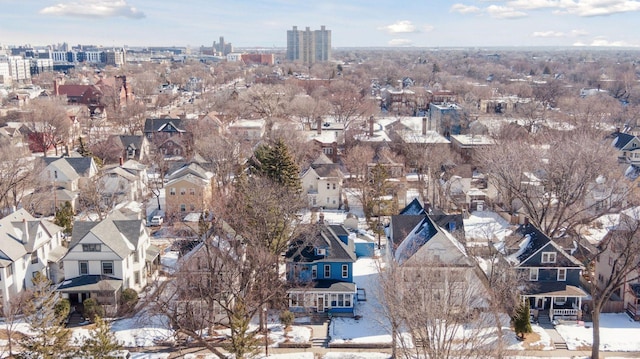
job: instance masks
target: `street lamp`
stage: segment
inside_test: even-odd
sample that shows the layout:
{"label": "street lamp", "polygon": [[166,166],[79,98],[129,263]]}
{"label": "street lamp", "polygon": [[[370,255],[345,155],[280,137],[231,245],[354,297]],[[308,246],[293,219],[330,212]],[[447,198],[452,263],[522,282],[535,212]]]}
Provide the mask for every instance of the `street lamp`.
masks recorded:
{"label": "street lamp", "polygon": [[265,357],[267,357],[269,356],[268,351],[268,336],[267,317],[267,307],[263,307],[264,319],[264,337],[265,353]]}

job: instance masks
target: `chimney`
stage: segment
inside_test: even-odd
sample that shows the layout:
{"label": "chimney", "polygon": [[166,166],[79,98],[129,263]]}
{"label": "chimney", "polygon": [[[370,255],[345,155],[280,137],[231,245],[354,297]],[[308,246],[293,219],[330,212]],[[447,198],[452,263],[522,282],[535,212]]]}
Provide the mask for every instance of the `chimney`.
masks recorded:
{"label": "chimney", "polygon": [[426,135],[427,129],[427,119],[428,118],[424,117],[422,119],[422,135]]}
{"label": "chimney", "polygon": [[524,226],[528,226],[529,224],[529,219],[530,218],[526,217],[524,219]]}
{"label": "chimney", "polygon": [[316,122],[317,130],[317,134],[320,135],[322,134],[322,119],[321,117],[317,117]]}
{"label": "chimney", "polygon": [[23,218],[23,229],[22,242],[23,244],[27,244],[29,240],[28,229],[28,227],[27,222],[25,218]]}
{"label": "chimney", "polygon": [[123,157],[121,157],[123,156],[119,157],[119,164],[121,168],[123,165]]}
{"label": "chimney", "polygon": [[373,137],[374,129],[374,117],[372,116],[370,116],[369,121],[369,136],[372,137]]}
{"label": "chimney", "polygon": [[321,211],[319,214],[319,219],[318,223],[320,224],[324,224],[324,213]]}

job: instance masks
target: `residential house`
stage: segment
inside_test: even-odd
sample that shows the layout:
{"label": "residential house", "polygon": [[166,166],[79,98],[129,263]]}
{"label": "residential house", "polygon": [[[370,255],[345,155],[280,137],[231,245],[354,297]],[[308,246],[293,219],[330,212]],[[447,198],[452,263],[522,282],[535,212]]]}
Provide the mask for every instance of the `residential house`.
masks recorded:
{"label": "residential house", "polygon": [[289,310],[295,313],[328,313],[332,315],[340,315],[353,316],[357,291],[357,287],[353,280],[353,264],[356,260],[355,248],[353,238],[344,226],[340,225],[312,224],[305,233],[293,241],[285,255],[286,265],[286,276],[291,288],[287,291],[289,300]]}
{"label": "residential house", "polygon": [[619,151],[618,160],[620,162],[624,162],[629,163],[635,165],[640,165],[640,139],[633,135],[623,132],[617,131],[609,136],[613,138],[612,145]]}
{"label": "residential house", "polygon": [[491,137],[487,135],[474,134],[454,135],[456,134],[450,136],[452,149],[460,154],[463,160],[468,162],[472,160],[475,152],[479,149],[495,145],[495,141]]}
{"label": "residential house", "polygon": [[328,209],[339,209],[342,205],[342,189],[344,174],[338,164],[334,163],[323,153],[301,174],[301,184],[304,191],[306,191],[308,200],[308,206],[312,208],[321,207]]}
{"label": "residential house", "polygon": [[393,217],[389,230],[393,243],[387,252],[388,261],[395,263],[403,279],[407,283],[415,282],[416,286],[409,286],[410,290],[420,292],[439,301],[443,304],[459,306],[465,310],[485,310],[488,306],[488,282],[486,276],[467,252],[463,245],[448,231],[439,226],[433,219],[426,215],[414,212],[418,208],[414,203],[407,206],[412,209],[404,212],[408,214]]}
{"label": "residential house", "polygon": [[35,219],[24,209],[20,209],[0,219],[0,293],[1,297],[0,304],[4,307],[17,298],[22,291],[33,287],[31,279],[38,273],[47,277],[55,285],[64,279],[61,259],[65,255],[67,248],[63,246],[63,237],[62,228],[46,220]]}
{"label": "residential house", "polygon": [[201,213],[210,208],[210,203],[212,196],[212,174],[205,171],[200,165],[193,163],[183,165],[165,178],[169,181],[165,184],[166,198],[165,214],[167,219],[182,221],[189,213]]}
{"label": "residential house", "polygon": [[397,89],[391,86],[387,86],[381,89],[380,94],[382,99],[381,103],[381,107],[390,113],[394,114],[411,115],[415,113],[417,108],[415,92],[407,88]]}
{"label": "residential house", "polygon": [[[594,244],[595,248],[593,252],[597,253],[601,252],[595,263],[594,275],[597,288],[604,288],[612,274],[620,270],[620,262],[619,258],[628,258],[620,252],[629,249],[626,241],[633,240],[637,241],[638,234],[637,229],[640,222],[640,207],[634,207],[621,211],[617,219],[610,215],[606,216],[607,220],[600,226],[605,227],[606,234],[600,241]],[[627,274],[623,285],[615,290],[612,299],[622,301],[626,312],[635,320],[640,320],[640,280],[637,269]],[[634,266],[640,269],[640,261]]]}
{"label": "residential house", "polygon": [[251,142],[256,142],[260,141],[263,137],[266,131],[266,121],[263,119],[238,119],[230,123],[227,128],[230,133],[236,138]]}
{"label": "residential house", "polygon": [[529,305],[534,316],[539,318],[548,316],[549,320],[562,319],[570,319],[574,320],[582,318],[582,300],[587,297],[587,293],[581,288],[580,279],[584,267],[577,259],[567,252],[559,245],[531,224],[527,223],[519,226],[513,235],[506,238],[505,251],[506,259],[528,280],[522,295]]}
{"label": "residential house", "polygon": [[37,189],[31,194],[24,197],[24,206],[31,209],[35,212],[44,215],[50,215],[54,213],[56,208],[58,208],[66,202],[70,203],[74,212],[78,205],[79,191],[99,172],[96,164],[92,157],[45,157],[41,159],[45,169],[40,174],[40,178],[44,185],[43,187]]}
{"label": "residential house", "polygon": [[80,303],[89,298],[94,298],[101,304],[109,306],[116,306],[122,290],[131,288],[139,292],[147,285],[159,266],[159,248],[151,245],[148,233],[143,220],[127,218],[118,211],[114,211],[108,217],[101,221],[75,221],[68,253],[63,257],[65,281],[56,289],[73,304]]}
{"label": "residential house", "polygon": [[188,158],[192,155],[193,147],[193,134],[185,129],[182,118],[150,118],[146,119],[143,132],[145,136],[153,145],[156,152],[170,158]]}
{"label": "residential house", "polygon": [[136,174],[131,172],[122,166],[113,165],[104,167],[101,176],[97,183],[104,201],[104,205],[109,206],[113,206],[117,204],[133,201],[142,201],[145,187],[140,177]]}
{"label": "residential house", "polygon": [[145,161],[149,156],[150,150],[150,144],[147,137],[138,135],[114,135],[108,140],[120,149],[120,157],[125,160]]}
{"label": "residential house", "polygon": [[443,103],[441,104],[429,103],[429,114],[428,118],[430,123],[429,128],[433,129],[448,138],[452,135],[457,135],[461,133],[464,126],[462,108],[456,104],[450,103]]}
{"label": "residential house", "polygon": [[309,124],[309,130],[305,130],[305,134],[308,142],[317,147],[334,162],[337,162],[339,157],[339,149],[344,143],[344,124],[318,117],[315,122]]}

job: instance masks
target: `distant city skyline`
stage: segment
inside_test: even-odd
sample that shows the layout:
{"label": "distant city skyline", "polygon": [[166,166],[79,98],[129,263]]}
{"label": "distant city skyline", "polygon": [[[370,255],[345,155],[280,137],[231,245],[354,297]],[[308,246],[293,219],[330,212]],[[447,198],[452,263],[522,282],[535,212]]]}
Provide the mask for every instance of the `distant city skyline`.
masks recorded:
{"label": "distant city skyline", "polygon": [[354,0],[293,1],[289,0],[240,0],[231,2],[215,0],[189,0],[181,2],[162,0],[0,0],[0,46],[29,44],[37,46],[66,42],[70,45],[89,44],[108,46],[209,46],[221,36],[236,47],[286,47],[286,31],[295,26],[318,28],[323,24],[332,31],[332,47],[395,47],[404,46],[427,47],[577,46],[605,46],[640,47],[640,33],[634,30],[640,17],[640,0],[493,0],[431,1],[400,0],[395,2]]}

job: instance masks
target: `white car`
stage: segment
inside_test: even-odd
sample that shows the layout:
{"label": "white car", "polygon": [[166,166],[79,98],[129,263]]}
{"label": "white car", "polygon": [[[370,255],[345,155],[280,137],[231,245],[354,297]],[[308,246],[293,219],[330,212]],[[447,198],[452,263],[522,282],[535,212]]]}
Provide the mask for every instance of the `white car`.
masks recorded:
{"label": "white car", "polygon": [[163,222],[163,217],[161,216],[153,216],[149,222],[149,226],[161,226]]}

